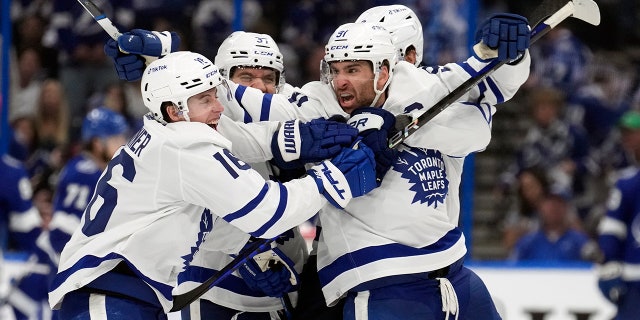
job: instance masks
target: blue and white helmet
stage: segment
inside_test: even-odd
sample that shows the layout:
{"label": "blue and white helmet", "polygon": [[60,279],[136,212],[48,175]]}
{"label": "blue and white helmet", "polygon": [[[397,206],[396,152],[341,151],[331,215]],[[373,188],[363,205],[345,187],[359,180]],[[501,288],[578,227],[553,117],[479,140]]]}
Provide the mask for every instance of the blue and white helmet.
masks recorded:
{"label": "blue and white helmet", "polygon": [[117,135],[124,135],[128,134],[130,128],[124,116],[106,107],[99,107],[90,111],[84,118],[81,129],[81,138],[83,142],[88,142],[95,138],[105,139]]}
{"label": "blue and white helmet", "polygon": [[385,6],[376,6],[365,11],[356,19],[356,23],[375,22],[379,23],[383,26],[391,33],[393,41],[398,51],[399,57],[403,60],[407,49],[412,45],[416,51],[416,60],[415,65],[418,66],[422,61],[424,46],[424,39],[422,26],[420,21],[414,11],[403,5],[389,5]]}
{"label": "blue and white helmet", "polygon": [[[385,90],[390,83],[393,76],[393,72],[397,61],[396,49],[392,41],[391,35],[380,23],[349,23],[339,26],[331,36],[325,48],[325,55],[321,65],[321,80],[333,86],[330,69],[329,66],[331,62],[343,61],[366,60],[372,63],[374,75],[375,75],[373,85],[376,96],[372,104],[372,107],[376,103],[379,97]],[[382,89],[378,90],[376,86],[381,68],[385,64],[385,60],[389,66],[389,78]]]}
{"label": "blue and white helmet", "polygon": [[187,100],[193,96],[218,86],[217,96],[222,97],[225,93],[230,101],[230,91],[226,82],[215,65],[207,58],[200,54],[188,51],[179,51],[171,53],[160,59],[154,61],[146,67],[141,82],[142,95],[145,106],[151,111],[151,115],[159,122],[165,124],[161,111],[162,102],[172,102],[187,121],[189,121]]}
{"label": "blue and white helmet", "polygon": [[220,46],[215,59],[215,63],[219,68],[221,73],[226,79],[230,79],[231,75],[231,69],[235,67],[247,67],[268,68],[273,69],[277,73],[276,77],[277,81],[276,88],[276,92],[279,92],[285,84],[283,56],[277,44],[270,35],[264,34],[240,31],[235,31],[226,38]]}

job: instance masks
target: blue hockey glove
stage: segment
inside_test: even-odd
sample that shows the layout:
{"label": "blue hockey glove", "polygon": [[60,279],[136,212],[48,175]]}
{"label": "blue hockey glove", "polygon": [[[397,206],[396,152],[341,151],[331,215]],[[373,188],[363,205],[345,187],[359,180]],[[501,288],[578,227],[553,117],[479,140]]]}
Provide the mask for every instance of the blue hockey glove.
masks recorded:
{"label": "blue hockey glove", "polygon": [[125,52],[135,54],[152,57],[161,57],[178,50],[180,43],[180,38],[178,34],[174,32],[165,31],[163,32],[143,30],[144,29],[134,29],[129,32],[123,33],[118,39],[118,44],[120,49]]}
{"label": "blue hockey glove", "polygon": [[527,18],[516,14],[501,13],[493,15],[483,22],[476,33],[476,41],[481,41],[487,46],[492,49],[497,50],[498,55],[497,59],[513,61],[517,60],[523,56],[525,52],[529,47],[530,43],[530,31]]}
{"label": "blue hockey glove", "polygon": [[315,178],[320,193],[324,195],[331,204],[337,208],[344,209],[352,198],[364,195],[377,187],[375,176],[376,176],[374,155],[370,148],[360,141],[355,142],[353,148],[344,148],[336,157],[331,160],[326,160],[307,171],[309,175]]}
{"label": "blue hockey glove", "polygon": [[118,77],[122,80],[133,81],[140,80],[145,69],[145,59],[139,55],[124,53],[119,50],[116,40],[109,39],[104,47],[105,54],[111,58],[115,66]]}
{"label": "blue hockey glove", "polygon": [[299,281],[298,275],[294,268],[294,264],[281,250],[276,247],[256,255],[237,270],[247,285],[254,291],[262,292],[268,296],[275,297],[281,297],[282,295],[297,289]]}
{"label": "blue hockey glove", "polygon": [[345,147],[350,146],[357,137],[358,131],[347,124],[320,119],[315,119],[309,122],[305,123],[296,120],[292,120],[284,122],[279,130],[272,138],[271,147],[273,155],[273,160],[278,167],[286,169],[290,169],[303,167],[305,163],[318,162],[332,157],[336,155]]}
{"label": "blue hockey glove", "polygon": [[598,267],[598,286],[603,295],[610,301],[615,304],[627,293],[627,283],[622,278],[622,266],[620,262],[616,261],[612,261],[604,264]]}
{"label": "blue hockey glove", "polygon": [[376,166],[376,180],[379,187],[383,178],[386,173],[392,166],[397,157],[398,150],[389,148],[387,139],[395,134],[395,125],[396,119],[393,114],[381,108],[369,107],[361,107],[352,112],[348,123],[359,130],[359,136],[362,137],[362,142],[372,149],[375,156]]}

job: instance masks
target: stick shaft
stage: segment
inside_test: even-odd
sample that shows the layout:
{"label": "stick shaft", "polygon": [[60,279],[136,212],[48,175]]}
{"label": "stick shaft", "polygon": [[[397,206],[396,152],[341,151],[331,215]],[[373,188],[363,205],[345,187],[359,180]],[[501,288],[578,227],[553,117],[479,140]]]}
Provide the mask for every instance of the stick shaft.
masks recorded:
{"label": "stick shaft", "polygon": [[177,311],[182,309],[200,297],[211,288],[217,285],[226,277],[235,271],[249,259],[250,259],[258,253],[270,249],[271,244],[276,238],[271,239],[259,239],[250,244],[246,249],[241,252],[227,265],[194,289],[185,293],[179,295],[173,296],[173,306],[171,311]]}
{"label": "stick shaft", "polygon": [[112,39],[117,40],[121,33],[117,28],[101,9],[95,4],[90,0],[77,0],[83,7],[95,20],[110,36]]}

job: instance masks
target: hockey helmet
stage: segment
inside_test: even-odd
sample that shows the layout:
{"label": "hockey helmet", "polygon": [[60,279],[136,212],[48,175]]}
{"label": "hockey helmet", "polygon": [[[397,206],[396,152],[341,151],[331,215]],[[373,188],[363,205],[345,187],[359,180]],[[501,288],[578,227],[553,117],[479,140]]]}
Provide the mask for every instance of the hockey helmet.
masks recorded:
{"label": "hockey helmet", "polygon": [[128,133],[129,127],[123,115],[105,107],[99,107],[90,111],[84,118],[81,129],[81,138],[83,142],[89,142],[93,138],[98,138],[103,139],[118,135],[124,135]]}
{"label": "hockey helmet", "polygon": [[226,79],[230,79],[232,68],[239,67],[269,68],[276,71],[276,92],[279,92],[285,84],[283,55],[280,51],[278,46],[271,36],[264,34],[240,31],[235,31],[225,39],[219,48],[215,60],[215,64],[220,68],[220,72]]}
{"label": "hockey helmet", "polygon": [[422,60],[424,44],[423,31],[421,23],[414,11],[403,5],[390,5],[386,6],[377,6],[364,11],[356,20],[357,23],[371,22],[378,22],[383,26],[391,33],[393,42],[397,49],[400,58],[404,59],[407,50],[410,46],[414,46],[416,53],[416,60],[415,65],[418,66]]}
{"label": "hockey helmet", "polygon": [[[375,75],[373,85],[376,96],[372,104],[372,107],[378,99],[380,95],[387,87],[390,84],[397,59],[396,49],[392,41],[390,33],[379,23],[349,23],[339,26],[331,36],[325,48],[325,55],[321,65],[321,80],[329,83],[333,86],[331,71],[329,66],[331,62],[344,61],[366,60],[372,63],[374,75]],[[376,86],[379,76],[380,71],[386,60],[389,66],[389,78],[382,89],[378,90]]]}
{"label": "hockey helmet", "polygon": [[222,97],[226,94],[230,101],[230,91],[225,80],[221,75],[217,67],[207,58],[200,54],[188,51],[179,51],[171,53],[160,59],[154,61],[148,65],[142,77],[141,88],[144,104],[150,111],[155,120],[165,124],[161,111],[162,102],[172,102],[182,114],[187,121],[189,121],[187,100],[193,96],[218,86],[217,97]]}

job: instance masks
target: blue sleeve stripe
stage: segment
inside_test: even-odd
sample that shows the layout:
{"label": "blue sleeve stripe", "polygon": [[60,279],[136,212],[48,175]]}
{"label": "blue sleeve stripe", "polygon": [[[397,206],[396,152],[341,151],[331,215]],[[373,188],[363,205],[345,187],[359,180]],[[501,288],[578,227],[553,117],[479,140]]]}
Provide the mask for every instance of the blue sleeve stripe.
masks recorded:
{"label": "blue sleeve stripe", "polygon": [[484,119],[486,120],[488,124],[491,123],[492,119],[491,108],[489,104],[485,103],[480,104],[476,103],[468,102],[460,102],[465,105],[473,106],[479,110],[482,114]]}
{"label": "blue sleeve stripe", "polygon": [[260,121],[268,121],[269,119],[270,112],[273,95],[271,94],[264,94],[262,102],[261,109]]}
{"label": "blue sleeve stripe", "polygon": [[[234,275],[229,275],[221,279],[221,281],[215,286],[227,290],[240,295],[254,297],[265,297],[264,293],[251,290],[247,285],[243,279]],[[198,266],[189,266],[187,269],[178,275],[178,283],[183,283],[188,281],[200,283],[204,283],[209,278],[219,273],[219,270],[206,268]]]}
{"label": "blue sleeve stripe", "polygon": [[504,97],[500,90],[496,84],[491,77],[487,77],[486,80],[486,81],[489,86],[489,87],[495,96],[498,104],[504,102]]}
{"label": "blue sleeve stripe", "polygon": [[50,291],[54,291],[62,284],[67,281],[68,278],[75,273],[83,269],[95,268],[105,262],[110,260],[121,259],[127,263],[127,264],[138,277],[157,290],[168,300],[172,301],[172,293],[173,287],[153,280],[145,276],[122,256],[115,253],[111,253],[103,257],[98,257],[91,255],[85,256],[79,260],[71,267],[57,274],[54,279]]}
{"label": "blue sleeve stripe", "polygon": [[243,217],[255,209],[264,199],[269,189],[268,183],[265,183],[263,187],[256,197],[249,201],[244,207],[237,211],[229,214],[223,217],[224,220],[230,223],[235,220],[239,218]]}
{"label": "blue sleeve stripe", "polygon": [[344,255],[318,271],[321,283],[325,284],[330,282],[342,274],[348,271],[379,260],[413,256],[428,255],[446,250],[455,244],[461,237],[462,234],[459,228],[454,228],[436,242],[428,246],[420,248],[416,248],[398,243],[393,243],[379,246],[367,247],[358,250]]}
{"label": "blue sleeve stripe", "polygon": [[247,87],[239,84],[234,94],[235,99],[244,112],[244,123],[249,123],[253,122],[251,117],[244,106],[242,102],[242,99]]}
{"label": "blue sleeve stripe", "polygon": [[283,184],[278,184],[280,192],[280,197],[279,201],[278,206],[271,219],[265,223],[262,227],[255,231],[250,234],[255,237],[260,237],[281,219],[287,206],[288,192],[286,188]]}
{"label": "blue sleeve stripe", "polygon": [[477,71],[472,68],[468,63],[456,63],[471,76],[473,77],[477,75]]}

